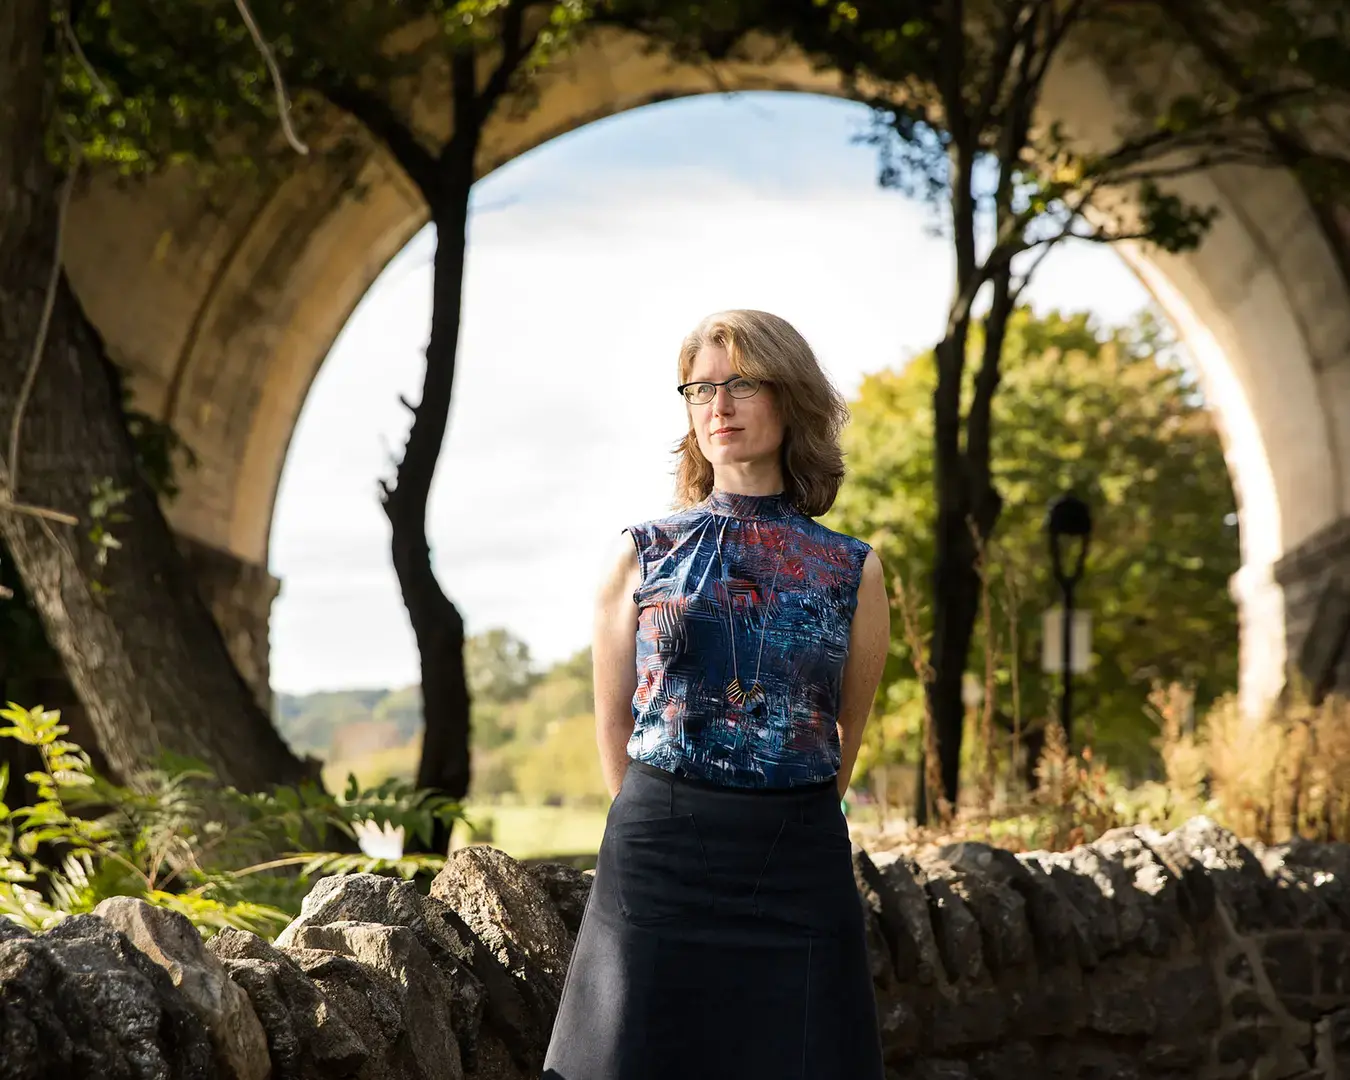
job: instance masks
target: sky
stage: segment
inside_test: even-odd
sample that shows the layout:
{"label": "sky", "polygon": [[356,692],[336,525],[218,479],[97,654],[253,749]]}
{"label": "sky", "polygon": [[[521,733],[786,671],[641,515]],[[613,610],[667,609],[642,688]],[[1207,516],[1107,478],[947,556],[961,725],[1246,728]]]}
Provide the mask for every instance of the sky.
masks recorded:
{"label": "sky", "polygon": [[[681,99],[626,112],[551,141],[483,178],[473,189],[462,324],[450,424],[428,511],[435,571],[473,634],[501,625],[527,642],[540,667],[567,657],[589,644],[592,604],[599,577],[623,526],[667,513],[672,498],[673,446],[685,431],[685,409],[674,387],[679,341],[706,314],[729,308],[759,308],[785,317],[808,339],[835,386],[851,398],[864,374],[901,365],[940,338],[952,279],[951,255],[930,208],[878,187],[876,151],[854,140],[868,125],[865,107],[800,93],[746,93]],[[270,570],[282,583],[271,626],[271,682],[281,692],[409,685],[419,678],[416,650],[389,557],[387,524],[376,498],[378,478],[390,476],[410,418],[398,399],[418,400],[429,324],[433,232],[428,226],[390,262],[337,338],[304,405],[284,469],[271,533]],[[1116,254],[1097,245],[1065,244],[1044,261],[1027,292],[1036,307],[1094,311],[1104,323],[1125,322],[1150,299]]]}

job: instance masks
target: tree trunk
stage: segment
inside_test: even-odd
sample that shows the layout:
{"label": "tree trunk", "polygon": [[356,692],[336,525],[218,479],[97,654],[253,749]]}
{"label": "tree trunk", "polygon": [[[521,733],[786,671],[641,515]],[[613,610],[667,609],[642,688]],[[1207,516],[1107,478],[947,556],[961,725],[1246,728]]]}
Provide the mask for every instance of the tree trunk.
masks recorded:
{"label": "tree trunk", "polygon": [[932,678],[927,691],[936,734],[943,797],[955,808],[958,797],[960,760],[964,731],[965,710],[962,695],[963,678],[979,607],[981,583],[976,568],[977,554],[964,506],[945,507],[939,513],[936,560],[933,580],[934,622],[931,656]]}
{"label": "tree trunk", "polygon": [[[111,770],[123,779],[152,764],[165,751],[200,759],[223,781],[249,790],[297,780],[312,773],[286,746],[236,670],[218,628],[202,601],[153,493],[140,474],[100,341],[63,276],[59,278],[47,342],[22,420],[18,460],[0,462],[0,505],[14,501],[57,510],[80,519],[73,527],[0,506],[0,531],[94,731]],[[58,179],[43,151],[52,94],[43,68],[49,5],[41,0],[12,0],[0,9],[0,427],[5,457],[55,255]],[[127,520],[103,522],[120,545],[99,568],[91,495],[99,486],[126,494],[116,511]]]}
{"label": "tree trunk", "polygon": [[[459,145],[452,143],[442,159],[438,199],[431,207],[437,235],[433,285],[432,321],[421,400],[413,410],[413,421],[394,484],[387,487],[383,506],[390,523],[392,560],[419,651],[424,732],[416,785],[460,800],[466,796],[470,780],[470,702],[464,660],[464,626],[462,617],[441,587],[432,567],[426,524],[428,497],[447,426],[453,388],[461,319],[468,203],[473,180],[473,160],[477,139],[465,136]],[[438,827],[433,838],[432,851],[444,854],[449,844],[448,830]]]}

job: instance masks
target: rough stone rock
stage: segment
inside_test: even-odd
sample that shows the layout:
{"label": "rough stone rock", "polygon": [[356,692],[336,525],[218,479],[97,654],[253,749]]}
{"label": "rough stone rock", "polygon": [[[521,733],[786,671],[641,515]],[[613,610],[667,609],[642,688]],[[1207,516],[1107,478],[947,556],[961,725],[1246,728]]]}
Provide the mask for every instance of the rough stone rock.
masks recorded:
{"label": "rough stone rock", "polygon": [[953,982],[969,982],[979,979],[984,972],[983,949],[979,924],[959,893],[952,888],[952,882],[958,875],[942,863],[923,863],[923,884],[928,900],[935,937],[948,979]]}
{"label": "rough stone rock", "polygon": [[[1134,948],[1148,956],[1158,957],[1166,955],[1186,932],[1181,910],[1181,884],[1153,849],[1145,843],[1134,828],[1119,828],[1106,833],[1089,847],[1102,875],[1109,884],[1112,898],[1117,905],[1122,948]],[[1087,862],[1077,862],[1076,866],[1083,872],[1089,868]]]}
{"label": "rough stone rock", "polygon": [[6,918],[0,918],[0,942],[11,940],[31,940],[34,935],[24,927]]}
{"label": "rough stone rock", "polygon": [[1315,1049],[1315,1066],[1327,1077],[1342,1077],[1350,1075],[1350,1008],[1340,1008],[1317,1021],[1314,1027]]}
{"label": "rough stone rock", "polygon": [[232,980],[244,988],[266,1032],[275,1080],[341,1080],[358,1077],[372,1054],[350,1022],[296,962],[254,934],[226,928],[208,942],[208,950],[223,963]]}
{"label": "rough stone rock", "polygon": [[550,862],[524,864],[528,872],[550,897],[570,935],[574,938],[579,931],[593,883],[593,875],[585,873],[566,863]]}
{"label": "rough stone rock", "polygon": [[900,907],[900,898],[888,883],[881,869],[860,846],[854,845],[852,858],[855,882],[868,913],[869,942],[873,935],[879,937],[883,956],[873,959],[884,961],[884,972],[879,974],[874,968],[873,976],[879,988],[893,978],[907,983],[917,978],[920,964],[918,948],[907,928]]}
{"label": "rough stone rock", "polygon": [[430,907],[412,883],[374,874],[348,874],[321,879],[303,901],[300,915],[279,934],[275,942],[280,949],[297,943],[297,937],[305,928],[340,922],[368,923],[408,928],[451,986],[457,1040],[471,1044],[482,1022],[487,997],[482,980],[474,969],[474,939],[467,927],[460,931],[454,925],[454,915],[439,906]]}
{"label": "rough stone rock", "polygon": [[1012,999],[991,984],[976,987],[954,988],[938,993],[926,1003],[921,1019],[923,1048],[930,1055],[946,1056],[973,1046],[985,1046],[997,1042],[1008,1029]]}
{"label": "rough stone rock", "polygon": [[1121,951],[1137,951],[1150,956],[1165,956],[1185,930],[1180,908],[1180,883],[1159,857],[1130,827],[1110,831],[1092,844],[1057,853],[1035,852],[1021,859],[1028,868],[1039,868],[1082,918],[1092,953],[1090,966]]}
{"label": "rough stone rock", "polygon": [[1270,925],[1266,897],[1272,886],[1256,856],[1235,835],[1204,816],[1192,819],[1166,836],[1140,829],[1140,835],[1161,857],[1181,883],[1181,906],[1184,915],[1196,923],[1203,922],[1213,914],[1216,903],[1221,903],[1237,932],[1246,933],[1263,929]]}
{"label": "rough stone rock", "polygon": [[902,1060],[914,1054],[920,1047],[922,1040],[922,1023],[912,1004],[903,994],[888,1000],[883,998],[878,1000],[878,1022],[884,1057],[887,1062]]}
{"label": "rough stone rock", "polygon": [[1268,847],[1253,845],[1253,852],[1275,886],[1287,921],[1309,928],[1335,928],[1350,932],[1350,843],[1314,843],[1300,838],[1289,843]]}
{"label": "rough stone rock", "polygon": [[411,931],[406,927],[342,921],[301,927],[290,936],[291,948],[332,952],[350,957],[366,967],[389,976],[400,989],[403,1029],[408,1038],[407,1054],[403,1056],[403,1074],[415,1080],[461,1080],[464,1075],[459,1043],[454,1030],[452,987]]}
{"label": "rough stone rock", "polygon": [[556,992],[560,993],[570,957],[570,945],[567,930],[548,893],[527,869],[500,849],[475,845],[455,852],[431,885],[430,894],[456,909],[475,933],[514,975],[522,972],[522,956],[549,979]]}
{"label": "rough stone rock", "polygon": [[1097,882],[1080,874],[1068,853],[1031,852],[1021,859],[1029,873],[1042,875],[1046,885],[1055,890],[1075,915],[1078,962],[1086,970],[1094,970],[1109,955],[1120,947],[1121,935],[1116,908],[1109,893]]}
{"label": "rough stone rock", "polygon": [[1014,1041],[1001,1046],[982,1051],[974,1056],[971,1062],[971,1074],[975,1080],[1009,1080],[1014,1077],[1030,1077],[1042,1075],[1040,1058],[1031,1044],[1023,1041]]}
{"label": "rough stone rock", "polygon": [[960,895],[980,926],[983,958],[988,969],[993,976],[1012,971],[1029,963],[1034,952],[1023,897],[1006,883],[984,875],[967,873],[955,876],[952,880],[953,890]]}
{"label": "rough stone rock", "polygon": [[[1155,1037],[1163,1047],[1181,1047],[1175,1052],[1166,1052],[1170,1060],[1177,1060],[1195,1051],[1195,1036],[1216,1030],[1220,1022],[1222,1011],[1221,993],[1212,965],[1201,958],[1191,958],[1154,972],[1148,984],[1147,995],[1152,1002],[1156,1017]],[[1173,1068],[1187,1067],[1193,1062],[1187,1060],[1167,1066]],[[1163,1051],[1155,1051],[1155,1058]]]}
{"label": "rough stone rock", "polygon": [[279,946],[291,945],[302,928],[342,921],[365,922],[402,926],[411,931],[451,986],[454,1029],[467,1065],[474,1060],[478,1035],[484,1027],[497,1032],[527,1070],[540,1061],[558,1004],[556,995],[543,977],[535,982],[514,978],[453,907],[434,897],[422,896],[411,883],[371,874],[351,874],[321,879],[304,901],[300,915],[276,938]]}
{"label": "rough stone rock", "polygon": [[[920,987],[933,985],[946,975],[935,936],[929,910],[929,900],[921,882],[924,878],[921,868],[912,860],[893,853],[880,853],[870,859],[879,871],[882,879],[875,887],[884,897],[879,914],[887,939],[907,939],[908,944],[895,946],[899,954],[913,957],[913,979]],[[903,982],[907,978],[903,971],[898,971]]]}
{"label": "rough stone rock", "polygon": [[541,1070],[522,1067],[517,1058],[494,1032],[485,1032],[480,1040],[478,1052],[473,1068],[465,1071],[467,1080],[537,1080]]}
{"label": "rough stone rock", "polygon": [[1350,995],[1350,935],[1340,935],[1336,937],[1327,937],[1318,943],[1316,961],[1318,994],[1324,997]]}
{"label": "rough stone rock", "polygon": [[1088,1011],[1088,1026],[1092,1030],[1108,1036],[1146,1036],[1152,1033],[1156,1024],[1156,1013],[1153,1001],[1147,993],[1148,981],[1146,972],[1134,967],[1118,965],[1111,965],[1096,971],[1088,984],[1091,1005]]}
{"label": "rough stone rock", "polygon": [[366,1046],[369,1057],[360,1073],[361,1080],[378,1080],[383,1077],[422,1076],[415,1043],[408,1035],[404,1009],[417,1006],[408,1000],[404,988],[391,976],[347,956],[324,950],[290,947],[285,952],[321,989],[328,1000],[344,1017]]}
{"label": "rough stone rock", "polygon": [[60,964],[44,944],[30,935],[13,933],[17,928],[0,918],[6,937],[0,941],[0,1078],[19,1078],[127,1076],[122,1052],[107,1028],[90,1012],[85,998],[71,987]]}
{"label": "rough stone rock", "polygon": [[[1014,855],[976,844],[956,845],[917,861],[854,852],[888,1080],[904,1077],[1186,1080],[1332,1080],[1350,1078],[1350,935],[1342,927],[1347,852],[1337,845],[1242,846],[1202,819],[1166,836],[1124,829],[1067,853]],[[554,912],[563,940],[572,940],[556,904],[569,904],[579,926],[589,875],[519,868],[503,856],[475,854],[460,871],[475,881],[442,881],[442,891],[480,926],[496,928],[489,945],[450,904],[392,879],[353,875],[317,885],[279,950],[250,935],[226,930],[206,946],[248,996],[266,1034],[276,1080],[538,1080],[551,1019],[552,976],[540,961],[558,941],[536,935],[535,907]],[[206,1033],[168,973],[101,918],[85,917],[38,936],[0,922],[0,1080],[179,1080],[223,1077]],[[176,951],[157,940],[150,951],[167,967],[180,963]],[[454,977],[471,1000],[457,1001]]]}
{"label": "rough stone rock", "polygon": [[910,1063],[909,1068],[904,1068],[898,1071],[898,1075],[906,1080],[970,1080],[971,1074],[970,1066],[963,1060],[932,1057]]}
{"label": "rough stone rock", "polygon": [[1043,964],[1082,963],[1087,934],[1083,921],[1070,903],[1019,858],[1008,851],[980,843],[966,842],[939,848],[938,859],[964,874],[979,874],[1011,888],[1021,895],[1025,903],[1026,917],[1036,944],[1038,956]]}
{"label": "rough stone rock", "polygon": [[201,934],[184,915],[131,897],[112,897],[101,902],[93,912],[125,935],[135,947],[166,970],[186,1002],[208,1029],[225,1076],[245,1080],[266,1080],[271,1072],[266,1035],[244,989],[231,981],[220,962],[206,950]]}
{"label": "rough stone rock", "polygon": [[1087,989],[1090,979],[1079,966],[1068,964],[1044,966],[1031,980],[1017,979],[1006,989],[1009,1011],[1008,1029],[1021,1037],[1055,1038],[1068,1036],[1086,1027],[1090,998]]}
{"label": "rough stone rock", "polygon": [[[130,1078],[152,1080],[209,1080],[217,1075],[212,1045],[205,1027],[180,996],[166,972],[131,945],[126,937],[96,916],[84,915],[68,918],[41,936],[40,943],[60,968],[63,977],[49,981],[61,1014],[80,1018],[78,1028],[68,1019],[70,1037],[96,1049],[96,1062],[88,1078]],[[7,948],[34,947],[38,942],[10,941]],[[35,1076],[82,1075],[78,1072],[65,1074],[38,1070]]]}

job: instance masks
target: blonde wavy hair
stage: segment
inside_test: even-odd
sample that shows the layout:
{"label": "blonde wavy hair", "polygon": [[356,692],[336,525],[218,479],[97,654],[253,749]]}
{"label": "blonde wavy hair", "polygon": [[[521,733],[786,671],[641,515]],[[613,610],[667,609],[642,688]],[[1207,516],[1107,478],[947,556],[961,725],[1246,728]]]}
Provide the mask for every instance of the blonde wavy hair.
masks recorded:
{"label": "blonde wavy hair", "polygon": [[[850,415],[845,400],[827,379],[807,341],[786,320],[767,312],[752,310],[729,310],[708,316],[684,339],[679,352],[678,383],[687,382],[697,353],[708,343],[725,348],[735,373],[771,382],[784,426],[781,460],[785,496],[799,512],[814,518],[825,513],[832,507],[845,473],[839,437]],[[688,432],[676,443],[676,506],[691,506],[706,498],[713,488],[714,470],[700,450],[692,423]]]}

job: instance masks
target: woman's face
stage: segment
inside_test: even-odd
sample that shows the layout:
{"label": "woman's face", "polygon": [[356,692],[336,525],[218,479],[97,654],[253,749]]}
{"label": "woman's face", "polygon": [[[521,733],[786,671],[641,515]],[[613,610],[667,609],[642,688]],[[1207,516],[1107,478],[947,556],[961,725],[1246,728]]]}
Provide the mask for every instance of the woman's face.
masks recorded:
{"label": "woman's face", "polygon": [[[744,464],[763,459],[776,460],[785,433],[773,386],[763,385],[753,397],[735,399],[727,386],[717,386],[714,398],[708,403],[687,405],[700,450],[713,467],[728,464]],[[725,347],[706,343],[696,356],[687,381],[721,382],[736,376]]]}

